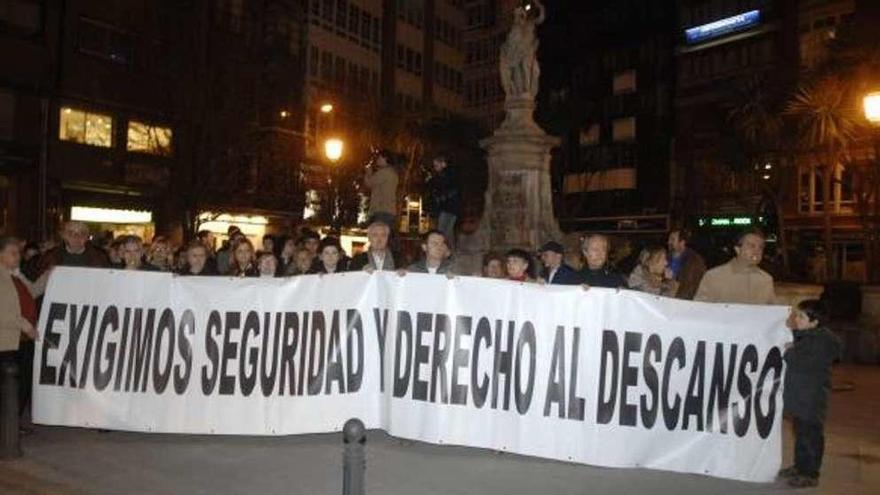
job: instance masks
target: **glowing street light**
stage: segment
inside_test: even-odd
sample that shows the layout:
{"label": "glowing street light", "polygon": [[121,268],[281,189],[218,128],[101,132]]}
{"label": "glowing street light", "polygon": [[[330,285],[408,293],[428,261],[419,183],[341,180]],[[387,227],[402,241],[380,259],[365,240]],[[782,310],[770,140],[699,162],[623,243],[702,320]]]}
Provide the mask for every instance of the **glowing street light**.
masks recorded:
{"label": "glowing street light", "polygon": [[331,162],[335,163],[341,158],[343,151],[344,144],[342,140],[335,138],[331,138],[326,140],[324,145],[325,155]]}
{"label": "glowing street light", "polygon": [[328,103],[321,104],[320,111],[323,113],[327,114],[332,112],[334,108],[332,104]]}
{"label": "glowing street light", "polygon": [[866,95],[863,100],[864,113],[867,120],[873,125],[880,126],[880,91],[876,92],[873,92]]}

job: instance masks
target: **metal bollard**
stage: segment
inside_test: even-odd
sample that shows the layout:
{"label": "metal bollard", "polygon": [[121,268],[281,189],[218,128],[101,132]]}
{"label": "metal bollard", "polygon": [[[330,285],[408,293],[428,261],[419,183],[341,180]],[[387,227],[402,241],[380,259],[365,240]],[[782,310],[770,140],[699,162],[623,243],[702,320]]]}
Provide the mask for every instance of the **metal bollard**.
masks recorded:
{"label": "metal bollard", "polygon": [[0,459],[11,459],[18,458],[23,455],[20,443],[18,393],[19,395],[19,373],[18,364],[14,361],[10,360],[2,363],[0,370],[2,374],[2,397],[0,397]]}
{"label": "metal bollard", "polygon": [[344,451],[343,460],[343,495],[365,495],[365,485],[364,483],[366,463],[365,456],[365,444],[366,440],[365,431],[365,427],[362,421],[357,418],[351,418],[345,424],[343,430]]}

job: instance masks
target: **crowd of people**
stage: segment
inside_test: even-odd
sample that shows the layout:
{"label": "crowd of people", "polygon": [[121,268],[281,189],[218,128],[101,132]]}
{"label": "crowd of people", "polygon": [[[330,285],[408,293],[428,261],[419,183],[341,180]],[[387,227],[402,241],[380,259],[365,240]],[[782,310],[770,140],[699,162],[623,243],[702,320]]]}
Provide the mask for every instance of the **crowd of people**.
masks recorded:
{"label": "crowd of people", "polygon": [[[765,239],[760,230],[743,231],[734,248],[735,255],[729,262],[708,270],[703,257],[689,246],[692,237],[685,228],[670,231],[666,245],[648,246],[641,251],[635,268],[628,274],[620,273],[609,260],[612,240],[602,234],[585,235],[575,257],[558,242],[550,239],[535,253],[520,249],[485,255],[480,273],[462,273],[455,261],[450,234],[437,228],[422,236],[420,256],[410,261],[393,249],[391,219],[378,214],[367,227],[368,249],[350,256],[335,235],[322,236],[306,228],[297,237],[264,235],[258,247],[235,226],[228,227],[228,237],[217,250],[215,234],[204,230],[184,246],[174,247],[165,236],[156,236],[147,244],[138,236],[124,235],[101,248],[91,241],[88,226],[72,220],[64,225],[59,245],[25,243],[11,236],[0,236],[0,360],[18,360],[21,373],[20,407],[24,410],[29,400],[39,299],[45,289],[48,276],[57,265],[175,273],[181,276],[288,277],[310,274],[325,275],[349,271],[439,274],[449,277],[464,275],[538,284],[629,289],[666,297],[721,303],[775,304],[773,278],[759,267],[763,256]],[[785,410],[796,415],[796,464],[780,473],[794,485],[813,486],[817,483],[823,443],[822,425],[829,382],[829,372],[837,347],[832,333],[825,327],[825,317],[816,301],[807,301],[793,309],[787,325],[795,332],[795,344],[784,354],[788,363]],[[454,229],[455,215],[448,202],[442,208],[445,230]]]}

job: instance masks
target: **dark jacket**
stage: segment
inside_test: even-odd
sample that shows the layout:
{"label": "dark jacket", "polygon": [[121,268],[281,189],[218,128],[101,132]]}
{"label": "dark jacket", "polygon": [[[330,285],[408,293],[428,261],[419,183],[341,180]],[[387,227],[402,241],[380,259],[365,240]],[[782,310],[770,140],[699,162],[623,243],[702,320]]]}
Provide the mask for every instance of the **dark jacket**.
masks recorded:
{"label": "dark jacket", "polygon": [[[407,269],[408,272],[417,273],[423,273],[427,274],[429,273],[426,260],[424,258],[419,261],[410,265]],[[436,274],[453,274],[451,261],[449,259],[445,259],[438,268]]]}
{"label": "dark jacket", "polygon": [[447,165],[442,171],[431,179],[428,184],[429,195],[428,208],[429,213],[433,216],[438,216],[442,211],[454,215],[459,216],[461,211],[461,196],[455,172],[452,167]]}
{"label": "dark jacket", "polygon": [[686,248],[682,255],[681,266],[677,278],[679,285],[674,297],[681,299],[693,300],[702,279],[707,270],[707,267],[704,260],[700,254],[690,248]]}
{"label": "dark jacket", "polygon": [[583,269],[579,272],[581,279],[581,283],[586,284],[591,287],[616,288],[621,288],[626,286],[626,281],[624,276],[609,266],[606,266],[598,270],[592,270],[586,264]]}
{"label": "dark jacket", "polygon": [[552,281],[548,280],[550,273],[550,271],[546,268],[542,277],[549,285],[578,285],[583,284],[581,274],[566,264],[563,263],[557,270]]}
{"label": "dark jacket", "polygon": [[386,257],[384,261],[385,267],[374,267],[372,258],[369,253],[369,251],[365,251],[358,254],[352,258],[349,267],[349,271],[358,271],[362,270],[367,266],[371,266],[375,269],[380,270],[392,270],[396,269],[395,261],[396,257],[389,249],[386,253]]}
{"label": "dark jacket", "polygon": [[103,251],[87,242],[82,258],[82,263],[75,264],[66,262],[65,259],[70,257],[65,255],[65,247],[63,244],[48,251],[41,256],[38,264],[37,273],[37,277],[47,270],[56,266],[81,266],[101,268],[109,267],[109,259]]}
{"label": "dark jacket", "polygon": [[824,422],[831,383],[831,364],[840,356],[842,347],[839,339],[828,329],[823,326],[811,330],[793,331],[794,341],[784,354],[786,366],[783,400],[785,412],[803,421],[819,423]]}

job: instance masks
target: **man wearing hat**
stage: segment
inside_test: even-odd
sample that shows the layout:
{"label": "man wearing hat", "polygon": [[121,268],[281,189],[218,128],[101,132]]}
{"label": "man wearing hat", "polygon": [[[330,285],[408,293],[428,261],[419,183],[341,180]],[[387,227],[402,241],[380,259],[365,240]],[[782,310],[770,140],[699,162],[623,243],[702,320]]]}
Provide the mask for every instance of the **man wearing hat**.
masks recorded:
{"label": "man wearing hat", "polygon": [[543,278],[548,285],[580,285],[582,282],[580,275],[574,269],[563,263],[564,253],[564,249],[562,245],[554,241],[548,241],[540,249],[541,260],[545,267]]}

